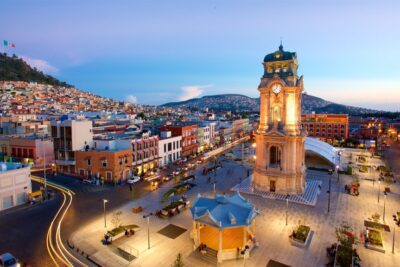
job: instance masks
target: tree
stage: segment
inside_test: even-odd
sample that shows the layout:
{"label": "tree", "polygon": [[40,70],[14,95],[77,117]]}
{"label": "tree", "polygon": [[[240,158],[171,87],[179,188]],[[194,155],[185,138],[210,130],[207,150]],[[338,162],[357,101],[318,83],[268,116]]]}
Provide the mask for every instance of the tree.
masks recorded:
{"label": "tree", "polygon": [[178,253],[177,257],[175,261],[172,266],[173,267],[184,267],[184,262],[183,264],[181,253]]}

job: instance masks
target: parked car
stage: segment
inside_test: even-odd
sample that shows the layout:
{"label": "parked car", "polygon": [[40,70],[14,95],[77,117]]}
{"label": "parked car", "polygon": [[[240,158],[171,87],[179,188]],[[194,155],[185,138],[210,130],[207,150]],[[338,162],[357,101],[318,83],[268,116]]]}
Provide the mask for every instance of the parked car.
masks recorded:
{"label": "parked car", "polygon": [[0,256],[0,267],[19,267],[20,265],[15,257],[10,253],[5,253],[1,255]]}
{"label": "parked car", "polygon": [[88,184],[93,184],[93,181],[89,179],[83,179],[83,183]]}
{"label": "parked car", "polygon": [[138,176],[133,176],[127,180],[128,185],[129,184],[133,184],[139,181],[140,181],[141,178]]}

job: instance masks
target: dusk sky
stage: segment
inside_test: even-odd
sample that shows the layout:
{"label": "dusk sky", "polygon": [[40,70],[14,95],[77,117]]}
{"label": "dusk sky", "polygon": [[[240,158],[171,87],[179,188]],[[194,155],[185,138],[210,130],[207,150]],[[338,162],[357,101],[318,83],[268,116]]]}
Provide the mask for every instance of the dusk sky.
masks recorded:
{"label": "dusk sky", "polygon": [[7,53],[14,53],[46,72],[81,89],[104,96],[146,104],[158,104],[201,96],[226,93],[238,93],[254,97],[258,96],[257,86],[263,71],[261,63],[265,55],[276,50],[282,37],[284,49],[297,52],[300,66],[299,73],[304,75],[306,92],[333,102],[387,110],[400,110],[400,0],[369,0],[311,0],[307,1],[291,0],[270,1],[194,0],[98,1],[2,0],[0,4],[0,38],[16,43],[16,49],[7,48]]}

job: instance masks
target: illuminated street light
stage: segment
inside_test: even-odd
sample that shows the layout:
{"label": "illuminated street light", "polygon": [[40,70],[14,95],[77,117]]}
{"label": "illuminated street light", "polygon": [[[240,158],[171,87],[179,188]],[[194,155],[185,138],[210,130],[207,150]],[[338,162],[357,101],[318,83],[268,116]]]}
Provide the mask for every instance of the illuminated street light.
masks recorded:
{"label": "illuminated street light", "polygon": [[107,199],[103,199],[103,205],[104,219],[104,225],[105,229],[107,227],[106,222],[106,203],[108,203],[108,200]]}
{"label": "illuminated street light", "polygon": [[398,217],[395,215],[393,215],[393,233],[392,248],[392,252],[394,255],[395,241],[395,235],[396,225],[399,225],[400,222],[400,218],[396,218]]}
{"label": "illuminated street light", "polygon": [[286,198],[286,227],[288,224],[288,207],[289,203],[288,198],[289,200],[289,196],[287,193]]}
{"label": "illuminated street light", "polygon": [[147,219],[147,224],[148,240],[148,249],[150,249],[150,231],[149,224],[150,216],[154,214],[153,213],[149,213],[149,214],[143,216],[144,219]]}
{"label": "illuminated street light", "polygon": [[253,143],[252,146],[254,148],[256,148],[256,143]]}
{"label": "illuminated street light", "polygon": [[385,224],[385,205],[387,193],[385,190],[384,194],[384,198],[383,213],[383,221]]}
{"label": "illuminated street light", "polygon": [[380,200],[380,180],[378,180],[378,204]]}

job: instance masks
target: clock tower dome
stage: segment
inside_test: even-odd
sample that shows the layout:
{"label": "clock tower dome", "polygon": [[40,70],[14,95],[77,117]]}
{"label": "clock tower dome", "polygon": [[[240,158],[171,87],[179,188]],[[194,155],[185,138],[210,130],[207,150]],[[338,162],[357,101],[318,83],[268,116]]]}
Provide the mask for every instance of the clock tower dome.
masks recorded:
{"label": "clock tower dome", "polygon": [[301,128],[301,102],[303,87],[303,77],[298,77],[297,73],[298,65],[296,53],[292,52],[284,51],[282,43],[276,52],[266,55],[263,62],[264,70],[264,74],[261,79],[258,89],[260,93],[260,121],[259,126],[256,132],[256,158],[252,183],[254,188],[261,191],[267,191],[285,194],[298,194],[303,193],[305,185],[305,150],[304,146],[305,140],[305,135]]}

